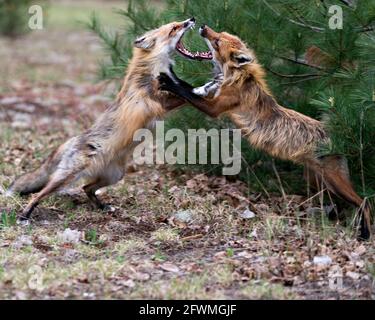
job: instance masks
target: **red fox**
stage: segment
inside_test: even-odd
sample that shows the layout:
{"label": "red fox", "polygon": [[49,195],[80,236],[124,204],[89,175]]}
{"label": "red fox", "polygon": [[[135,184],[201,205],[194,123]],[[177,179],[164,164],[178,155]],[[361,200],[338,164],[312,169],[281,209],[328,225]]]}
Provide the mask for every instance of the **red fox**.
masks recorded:
{"label": "red fox", "polygon": [[[163,74],[159,77],[160,89],[174,93],[185,99],[200,110],[215,118],[225,112],[238,127],[242,129],[244,135],[253,146],[266,152],[275,157],[292,161],[304,165],[308,177],[319,186],[323,183],[327,189],[348,202],[359,207],[360,239],[369,239],[371,232],[371,215],[369,205],[354,191],[349,178],[348,170],[345,158],[339,155],[319,156],[317,152],[319,145],[331,142],[321,122],[290,109],[280,106],[273,97],[264,79],[266,73],[257,61],[254,53],[237,37],[224,32],[218,33],[206,26],[202,26],[199,31],[212,52],[211,56],[217,73],[214,82],[210,82],[202,87],[191,90],[189,87],[171,80],[167,75]],[[204,97],[210,94],[210,98]]]}
{"label": "red fox", "polygon": [[133,57],[130,63],[121,89],[115,101],[88,130],[80,135],[70,139],[55,150],[39,168],[18,178],[11,185],[7,194],[19,193],[24,196],[36,192],[20,216],[21,221],[28,220],[32,212],[39,202],[53,192],[74,182],[81,178],[86,180],[83,190],[94,205],[100,209],[106,208],[97,197],[95,193],[98,189],[116,183],[123,178],[126,161],[135,146],[133,139],[134,132],[138,129],[151,126],[155,119],[160,118],[168,111],[184,104],[184,100],[166,92],[158,91],[157,78],[162,71],[178,81],[172,70],[173,54],[177,52],[191,59],[206,59],[198,54],[187,55],[181,42],[182,37],[186,31],[195,26],[195,18],[180,22],[173,22],[151,31],[136,39],[134,43]]}

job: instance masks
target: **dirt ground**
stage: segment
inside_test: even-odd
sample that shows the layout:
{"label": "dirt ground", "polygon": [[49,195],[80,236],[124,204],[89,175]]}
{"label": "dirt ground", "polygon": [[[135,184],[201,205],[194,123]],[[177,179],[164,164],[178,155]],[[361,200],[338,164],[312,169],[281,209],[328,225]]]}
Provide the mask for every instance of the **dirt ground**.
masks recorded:
{"label": "dirt ground", "polygon": [[[116,185],[101,192],[100,197],[116,209],[112,212],[103,212],[91,209],[84,195],[77,189],[69,195],[56,195],[43,202],[35,212],[31,225],[23,227],[16,224],[16,214],[27,204],[27,198],[5,197],[4,192],[16,176],[34,168],[56,147],[68,138],[81,132],[102,112],[110,101],[108,93],[114,88],[94,81],[97,62],[105,55],[95,37],[80,28],[65,28],[61,22],[42,31],[34,32],[15,40],[0,39],[0,225],[0,299],[111,299],[115,298],[204,299],[373,299],[375,295],[375,257],[374,240],[362,243],[355,240],[350,223],[329,221],[324,210],[304,197],[297,195],[266,195],[253,192],[243,182],[181,171],[172,166],[129,166],[126,178]],[[112,14],[106,6],[105,14]]]}

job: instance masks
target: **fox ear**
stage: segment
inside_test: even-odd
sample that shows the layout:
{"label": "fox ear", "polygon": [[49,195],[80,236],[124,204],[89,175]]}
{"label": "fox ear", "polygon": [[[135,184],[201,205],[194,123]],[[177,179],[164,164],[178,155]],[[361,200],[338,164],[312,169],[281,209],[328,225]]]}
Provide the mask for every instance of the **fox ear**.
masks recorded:
{"label": "fox ear", "polygon": [[155,44],[155,39],[150,37],[142,36],[141,36],[134,41],[134,45],[135,47],[147,50],[151,49]]}
{"label": "fox ear", "polygon": [[248,64],[252,63],[254,59],[249,55],[245,53],[241,52],[233,55],[233,59],[237,67],[239,67]]}

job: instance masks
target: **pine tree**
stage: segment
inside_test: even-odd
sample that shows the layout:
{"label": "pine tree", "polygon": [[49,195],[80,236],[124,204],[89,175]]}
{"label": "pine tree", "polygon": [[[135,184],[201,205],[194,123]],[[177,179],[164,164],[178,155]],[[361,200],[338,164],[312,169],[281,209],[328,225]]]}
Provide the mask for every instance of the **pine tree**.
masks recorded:
{"label": "pine tree", "polygon": [[0,0],[0,34],[6,36],[10,37],[14,37],[23,33],[27,32],[27,22],[29,17],[28,13],[28,9],[31,4],[31,0]]}
{"label": "pine tree", "polygon": [[[332,145],[323,153],[338,153],[346,156],[349,162],[350,171],[357,190],[364,196],[373,197],[375,193],[375,19],[375,2],[371,0],[303,0],[166,0],[163,6],[158,5],[153,7],[147,0],[129,1],[128,9],[117,11],[130,23],[125,31],[105,32],[97,19],[93,18],[91,28],[103,39],[112,59],[101,67],[101,79],[121,79],[130,57],[132,40],[140,34],[161,24],[175,20],[182,20],[193,15],[199,23],[205,23],[218,31],[223,30],[237,35],[255,51],[259,60],[268,72],[267,80],[275,97],[280,104],[324,121],[332,139]],[[244,141],[242,150],[244,161],[241,177],[249,181],[252,186],[262,183],[268,188],[275,186],[275,177],[270,165],[270,158],[252,148]],[[192,107],[182,109],[167,119],[170,127],[187,128],[233,127],[229,120],[213,120],[203,116]],[[180,77],[194,85],[202,85],[210,76],[211,64],[178,58],[175,70]],[[277,161],[277,166],[281,172],[286,190],[297,192],[302,188],[300,181],[301,170],[288,163]],[[193,50],[206,50],[206,46],[196,32],[189,32],[183,41]],[[338,19],[341,8],[343,14],[342,29]],[[261,179],[254,179],[254,173]],[[202,168],[205,170],[216,171],[208,168]],[[297,169],[298,175],[293,174]]]}

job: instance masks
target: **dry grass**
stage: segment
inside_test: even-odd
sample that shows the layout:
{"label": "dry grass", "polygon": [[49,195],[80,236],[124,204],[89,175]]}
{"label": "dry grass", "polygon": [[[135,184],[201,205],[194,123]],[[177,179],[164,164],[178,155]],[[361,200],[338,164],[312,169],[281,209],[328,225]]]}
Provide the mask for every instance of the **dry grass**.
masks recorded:
{"label": "dry grass", "polygon": [[[359,244],[348,230],[341,225],[326,221],[323,225],[320,218],[306,215],[299,219],[295,215],[279,209],[277,203],[282,200],[275,197],[272,201],[258,200],[256,217],[248,220],[240,218],[237,200],[213,189],[214,179],[200,176],[181,175],[169,167],[140,167],[122,182],[103,193],[101,197],[118,209],[113,213],[105,213],[91,210],[83,194],[72,197],[55,196],[44,202],[35,213],[32,225],[26,228],[10,224],[0,230],[1,256],[1,298],[98,298],[233,299],[358,298],[371,298],[373,288],[372,281],[374,252],[373,243]],[[71,244],[62,243],[57,235],[67,228],[78,230],[87,234],[95,230],[95,239],[89,242],[82,238],[79,243]],[[26,199],[5,197],[0,195],[0,211],[9,213],[20,210],[26,203]],[[330,272],[334,266],[340,268],[344,275],[344,286],[337,290],[329,288]],[[13,160],[2,166],[1,184],[5,187],[20,170],[14,167]],[[41,266],[38,274],[42,280],[42,289],[31,289],[30,284],[35,266]],[[244,185],[221,180],[225,188],[239,195],[244,193]],[[317,266],[312,263],[314,256],[327,255],[334,261],[328,266]],[[33,143],[41,150],[48,140],[48,134],[37,136],[35,131],[32,136]],[[194,218],[188,223],[178,221],[175,214],[181,210],[188,210]],[[31,167],[39,160],[31,157],[20,162],[20,167]],[[206,191],[191,189],[191,179],[199,181]],[[10,143],[7,150],[10,157],[17,148]],[[180,181],[175,188],[177,174]]]}

